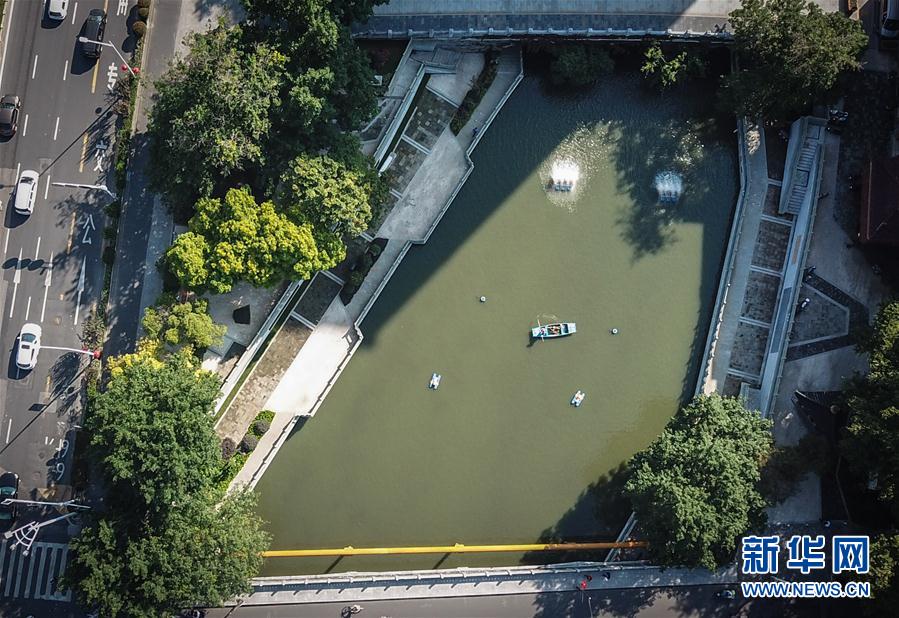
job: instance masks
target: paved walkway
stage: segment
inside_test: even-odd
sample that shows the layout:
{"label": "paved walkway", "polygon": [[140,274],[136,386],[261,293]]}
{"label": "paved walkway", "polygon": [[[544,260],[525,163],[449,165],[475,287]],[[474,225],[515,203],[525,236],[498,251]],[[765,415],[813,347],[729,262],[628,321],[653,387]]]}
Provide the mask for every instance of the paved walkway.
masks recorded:
{"label": "paved walkway", "polygon": [[543,568],[513,567],[506,569],[482,570],[478,568],[372,574],[347,574],[284,578],[258,578],[253,581],[255,591],[244,600],[243,605],[261,605],[291,603],[360,602],[368,600],[526,594],[580,589],[588,574],[592,578],[586,582],[586,590],[634,589],[702,585],[731,584],[737,582],[737,572],[731,568],[712,573],[706,570],[610,565],[599,563],[585,563],[564,568],[550,566]]}
{"label": "paved walkway", "polygon": [[[407,38],[409,29],[423,36],[468,36],[470,28],[482,36],[492,34],[490,28],[500,37],[508,28],[525,34],[530,29],[564,34],[569,28],[578,31],[593,30],[595,35],[601,35],[600,31],[611,29],[620,31],[637,30],[713,33],[727,26],[727,15],[741,4],[738,0],[571,0],[561,3],[556,0],[455,0],[451,2],[435,2],[431,0],[393,0],[388,4],[375,7],[374,14],[366,23],[354,25],[354,32],[363,35],[387,35],[389,30],[397,38]],[[827,11],[839,11],[840,0],[816,0]]]}

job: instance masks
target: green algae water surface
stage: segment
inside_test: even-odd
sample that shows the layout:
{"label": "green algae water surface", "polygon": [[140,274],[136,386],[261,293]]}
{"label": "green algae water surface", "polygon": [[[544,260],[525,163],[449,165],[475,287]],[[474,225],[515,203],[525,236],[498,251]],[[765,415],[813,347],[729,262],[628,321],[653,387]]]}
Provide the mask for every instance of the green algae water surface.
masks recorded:
{"label": "green algae water surface", "polygon": [[[658,434],[684,398],[692,395],[705,341],[738,185],[736,146],[732,120],[714,120],[712,87],[698,85],[663,95],[647,90],[636,76],[614,76],[575,96],[550,93],[538,76],[526,76],[482,139],[473,156],[476,168],[428,243],[410,251],[362,325],[364,341],[315,417],[293,433],[259,483],[260,513],[269,523],[274,549],[535,542],[551,538],[570,541],[613,540],[630,509],[619,499],[619,466]],[[542,555],[483,554],[267,560],[264,575],[513,564],[548,559]],[[575,193],[553,194],[545,189],[554,163],[575,162],[581,172]],[[677,171],[685,191],[677,206],[660,207],[654,180],[660,171]],[[530,327],[555,320],[577,322],[577,334],[564,339],[531,343]],[[444,376],[438,391],[426,388],[432,371]],[[568,402],[578,388],[587,393],[581,408]]]}

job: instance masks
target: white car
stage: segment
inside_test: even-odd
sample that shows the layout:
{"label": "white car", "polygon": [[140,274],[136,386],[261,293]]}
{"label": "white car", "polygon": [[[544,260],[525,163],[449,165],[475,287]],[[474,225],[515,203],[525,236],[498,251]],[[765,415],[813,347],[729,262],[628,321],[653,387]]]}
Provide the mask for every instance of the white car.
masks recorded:
{"label": "white car", "polygon": [[26,170],[22,172],[16,187],[14,206],[14,210],[18,213],[25,215],[33,213],[39,178],[39,174],[33,170]]}
{"label": "white car", "polygon": [[22,328],[19,335],[16,353],[16,363],[17,367],[23,370],[32,370],[36,365],[40,346],[42,330],[39,325],[32,323],[25,323]]}
{"label": "white car", "polygon": [[67,10],[68,0],[49,0],[47,10],[48,18],[56,21],[60,21],[65,19],[67,15]]}

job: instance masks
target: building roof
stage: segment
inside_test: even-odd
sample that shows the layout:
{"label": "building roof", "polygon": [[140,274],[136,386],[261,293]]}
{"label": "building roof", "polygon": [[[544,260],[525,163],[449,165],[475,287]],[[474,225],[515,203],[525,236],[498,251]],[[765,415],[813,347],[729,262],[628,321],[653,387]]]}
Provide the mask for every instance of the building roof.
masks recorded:
{"label": "building roof", "polygon": [[862,179],[859,236],[859,240],[864,243],[885,244],[899,244],[899,157],[868,160]]}

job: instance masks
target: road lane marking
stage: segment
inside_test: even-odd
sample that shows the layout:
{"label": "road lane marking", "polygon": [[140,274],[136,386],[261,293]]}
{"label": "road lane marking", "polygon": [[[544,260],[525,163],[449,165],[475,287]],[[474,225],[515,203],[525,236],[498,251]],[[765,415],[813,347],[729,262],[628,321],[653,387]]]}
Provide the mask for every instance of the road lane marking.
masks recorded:
{"label": "road lane marking", "polygon": [[95,64],[92,77],[91,90],[91,94],[95,93],[96,84],[98,72],[99,65],[99,61],[96,61]]}
{"label": "road lane marking", "polygon": [[25,320],[27,323],[29,316],[30,312],[31,300],[31,296],[29,296],[27,302],[26,307]]}
{"label": "road lane marking", "polygon": [[41,237],[39,236],[38,235],[37,240],[35,254],[35,259],[38,259],[40,246],[41,242]]}
{"label": "road lane marking", "polygon": [[70,224],[70,228],[68,236],[67,247],[66,254],[71,253],[71,249],[74,233],[76,214],[72,213],[71,221]]}
{"label": "road lane marking", "polygon": [[3,47],[2,60],[0,60],[0,83],[2,83],[2,77],[5,66],[5,62],[7,55],[6,51],[8,42],[10,37],[5,34],[9,32],[9,27],[12,23],[12,16],[15,0],[10,0],[8,4],[8,17],[7,26],[3,30],[4,34],[3,38],[4,40]]}
{"label": "road lane marking", "polygon": [[84,234],[80,244],[92,244],[92,241],[90,237],[90,232],[97,229],[91,214],[89,214],[87,219],[83,223]]}
{"label": "road lane marking", "polygon": [[12,318],[15,304],[17,289],[18,285],[20,281],[21,275],[20,267],[22,258],[22,249],[20,248],[19,256],[17,262],[15,270],[13,282],[14,282],[14,288],[13,295],[11,301],[9,318]]}
{"label": "road lane marking", "polygon": [[20,174],[21,163],[17,163],[16,174],[15,182],[17,183],[19,178]]}
{"label": "road lane marking", "polygon": [[30,115],[26,114],[25,117],[23,129],[23,135],[24,137],[27,133],[28,122],[29,116]]}
{"label": "road lane marking", "polygon": [[[53,261],[53,254],[51,251],[49,262],[48,261],[49,266],[45,278],[44,285],[45,289],[44,294],[40,320],[41,324],[44,320],[47,298],[49,289],[51,285]],[[49,391],[49,386],[47,390]],[[49,375],[48,380],[49,382]]]}
{"label": "road lane marking", "polygon": [[72,16],[72,22],[73,26],[75,24],[76,14],[77,14],[78,2],[75,2],[74,4]]}
{"label": "road lane marking", "polygon": [[6,434],[6,443],[8,444],[10,440],[11,427],[12,423],[12,418],[10,418],[8,424],[8,426]]}
{"label": "road lane marking", "polygon": [[65,61],[64,71],[62,79],[64,81],[66,81],[68,70],[69,62],[67,58]]}
{"label": "road lane marking", "polygon": [[76,308],[75,312],[74,323],[77,327],[79,315],[81,299],[85,286],[86,257],[84,256],[78,282]]}
{"label": "road lane marking", "polygon": [[10,233],[10,228],[7,228],[4,245],[4,258],[7,251]]}
{"label": "road lane marking", "polygon": [[37,63],[38,63],[38,56],[36,53],[34,60],[32,74],[32,79],[35,79]]}
{"label": "road lane marking", "polygon": [[46,200],[48,196],[48,192],[50,184],[50,176],[48,173],[47,180],[45,187],[44,198]]}
{"label": "road lane marking", "polygon": [[86,157],[87,144],[88,138],[87,133],[83,134],[82,146],[82,150],[80,159],[79,164],[79,173],[83,173],[84,161]]}
{"label": "road lane marking", "polygon": [[128,0],[118,0],[117,16],[122,15],[127,15],[127,10]]}
{"label": "road lane marking", "polygon": [[56,141],[58,134],[59,125],[60,121],[60,117],[57,117],[54,131],[53,140]]}

